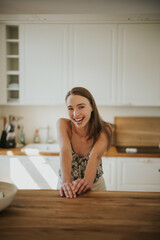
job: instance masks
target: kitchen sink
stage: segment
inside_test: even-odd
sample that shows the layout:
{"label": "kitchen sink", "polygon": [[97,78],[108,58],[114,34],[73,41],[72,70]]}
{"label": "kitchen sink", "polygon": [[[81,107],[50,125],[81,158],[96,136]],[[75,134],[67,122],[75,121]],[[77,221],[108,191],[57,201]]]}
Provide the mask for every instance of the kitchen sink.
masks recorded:
{"label": "kitchen sink", "polygon": [[29,152],[36,153],[40,152],[51,153],[59,152],[60,148],[59,150],[59,144],[55,143],[51,144],[47,143],[32,143],[34,144],[29,144],[25,146],[25,147],[20,150],[23,152],[27,152],[25,153]]}
{"label": "kitchen sink", "polygon": [[120,153],[160,153],[160,147],[158,146],[132,146],[134,147],[128,146],[116,146],[117,151]]}

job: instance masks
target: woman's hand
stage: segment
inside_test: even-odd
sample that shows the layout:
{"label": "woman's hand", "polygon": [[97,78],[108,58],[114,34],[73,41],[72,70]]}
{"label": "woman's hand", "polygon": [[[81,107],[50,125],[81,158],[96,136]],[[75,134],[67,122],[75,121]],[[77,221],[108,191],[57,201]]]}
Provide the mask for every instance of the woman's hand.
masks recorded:
{"label": "woman's hand", "polygon": [[93,184],[93,183],[85,178],[81,179],[82,178],[78,178],[78,179],[72,182],[72,187],[73,191],[74,191],[78,194],[80,194],[87,191],[88,190],[90,190]]}
{"label": "woman's hand", "polygon": [[64,182],[61,187],[60,190],[60,195],[61,197],[66,196],[68,198],[74,198],[72,197],[76,198],[76,193],[73,189],[72,183],[70,182]]}

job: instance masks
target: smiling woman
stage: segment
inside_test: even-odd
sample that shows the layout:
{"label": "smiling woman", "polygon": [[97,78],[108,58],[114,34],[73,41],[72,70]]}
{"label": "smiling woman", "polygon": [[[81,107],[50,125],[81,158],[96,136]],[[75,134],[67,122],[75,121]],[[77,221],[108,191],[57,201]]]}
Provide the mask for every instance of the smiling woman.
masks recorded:
{"label": "smiling woman", "polygon": [[103,176],[102,162],[101,158],[106,149],[110,149],[112,131],[111,126],[100,118],[96,104],[93,97],[90,92],[86,89],[81,87],[76,87],[67,93],[65,101],[67,106],[68,111],[69,119],[59,119],[57,123],[57,129],[60,148],[60,152],[61,168],[59,172],[59,180],[58,187],[60,190],[60,195],[65,196],[69,198],[76,197],[76,194],[80,194],[90,189],[95,190],[106,190],[105,183],[102,174]]}

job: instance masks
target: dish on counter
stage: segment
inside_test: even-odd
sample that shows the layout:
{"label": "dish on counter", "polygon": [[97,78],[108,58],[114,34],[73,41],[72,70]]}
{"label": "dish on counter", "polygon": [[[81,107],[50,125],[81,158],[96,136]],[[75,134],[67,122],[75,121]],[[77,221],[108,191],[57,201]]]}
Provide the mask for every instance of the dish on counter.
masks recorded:
{"label": "dish on counter", "polygon": [[0,194],[1,192],[0,196],[1,194],[0,203],[0,211],[4,210],[6,208],[10,205],[14,198],[17,192],[17,188],[16,185],[12,184],[13,183],[4,182],[0,182]]}
{"label": "dish on counter", "polygon": [[59,146],[60,145],[56,143],[52,144],[48,143],[32,143],[34,144],[29,144],[25,146],[25,147],[21,149],[21,152],[32,153],[36,153],[40,152],[49,153],[58,152],[60,151]]}

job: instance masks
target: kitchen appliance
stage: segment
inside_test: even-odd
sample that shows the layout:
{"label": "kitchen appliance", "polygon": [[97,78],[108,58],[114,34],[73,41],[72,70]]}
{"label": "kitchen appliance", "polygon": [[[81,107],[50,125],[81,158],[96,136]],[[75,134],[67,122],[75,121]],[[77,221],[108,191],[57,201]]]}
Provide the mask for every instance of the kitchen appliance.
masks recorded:
{"label": "kitchen appliance", "polygon": [[115,117],[114,121],[115,127],[115,145],[118,152],[123,153],[160,153],[160,117]]}
{"label": "kitchen appliance", "polygon": [[3,148],[13,148],[16,146],[16,142],[15,139],[16,135],[14,129],[15,129],[14,125],[6,123],[5,130],[2,131],[2,133],[0,143],[0,147]]}

